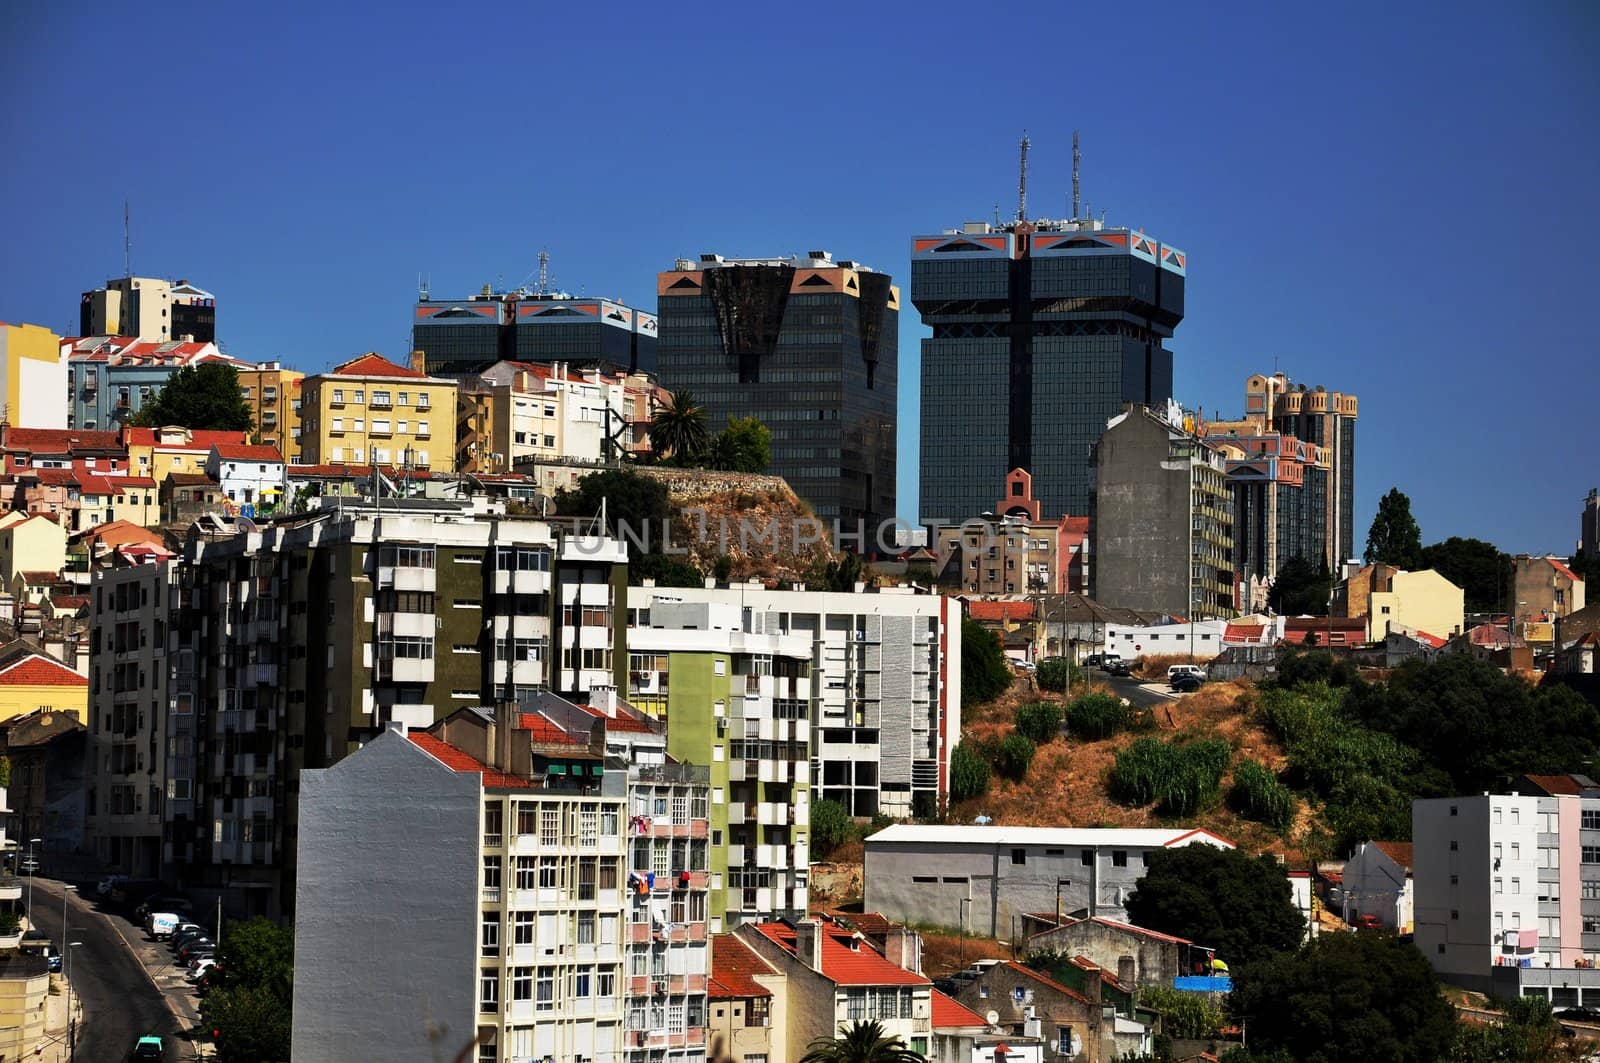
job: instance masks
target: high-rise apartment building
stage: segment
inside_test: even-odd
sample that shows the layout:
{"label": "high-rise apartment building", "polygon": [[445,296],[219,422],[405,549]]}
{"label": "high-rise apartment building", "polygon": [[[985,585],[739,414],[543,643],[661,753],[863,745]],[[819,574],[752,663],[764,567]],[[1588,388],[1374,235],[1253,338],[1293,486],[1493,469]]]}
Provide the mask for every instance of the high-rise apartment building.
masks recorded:
{"label": "high-rise apartment building", "polygon": [[1161,407],[1172,397],[1173,353],[1164,345],[1183,318],[1186,254],[1135,229],[1109,227],[1089,218],[1039,219],[993,225],[982,221],[912,240],[911,298],[933,335],[922,341],[921,514],[924,520],[954,523],[981,514],[992,505],[994,486],[1015,468],[1032,474],[1035,494],[1046,512],[1081,515],[1088,511],[1091,489],[1091,450],[1107,423],[1127,403]]}
{"label": "high-rise apartment building", "polygon": [[655,373],[656,367],[657,318],[652,314],[609,299],[580,297],[560,292],[536,292],[523,289],[497,293],[487,286],[479,294],[456,301],[432,299],[425,290],[413,309],[412,347],[425,353],[425,369],[432,374],[455,376],[481,372],[500,361],[550,364],[558,361],[578,366],[596,366],[609,371]]}
{"label": "high-rise apartment building", "polygon": [[721,887],[712,891],[710,917],[714,932],[760,918],[804,918],[808,897],[811,721],[816,706],[812,664],[813,640],[803,632],[745,631],[740,605],[731,601],[674,602],[663,593],[648,600],[648,610],[633,606],[629,637],[629,699],[635,707],[667,724],[668,750],[677,760],[709,766],[711,786],[724,799],[711,804],[710,872]]}
{"label": "high-rise apartment building", "polygon": [[79,331],[82,336],[110,336],[129,337],[157,343],[180,340],[208,343],[216,339],[214,296],[185,280],[172,281],[156,278],[131,276],[109,280],[103,288],[84,292],[81,299]]}
{"label": "high-rise apartment building", "polygon": [[1600,489],[1592,488],[1584,500],[1584,506],[1580,520],[1580,536],[1578,542],[1578,549],[1587,556],[1592,557],[1600,556]]}
{"label": "high-rise apartment building", "polygon": [[1323,387],[1291,386],[1287,377],[1280,373],[1271,377],[1253,376],[1246,383],[1246,418],[1260,417],[1269,429],[1317,447],[1318,488],[1323,497],[1320,508],[1330,572],[1337,572],[1340,565],[1356,556],[1353,529],[1355,457],[1355,425],[1358,415],[1358,398],[1354,395],[1328,391]]}
{"label": "high-rise apartment building", "polygon": [[243,401],[250,407],[260,444],[277,448],[286,460],[300,462],[300,412],[304,373],[284,368],[278,361],[266,361],[237,371]]}
{"label": "high-rise apartment building", "polygon": [[1132,407],[1111,420],[1095,449],[1095,488],[1090,515],[1092,550],[1091,597],[1109,605],[1194,619],[1235,616],[1233,557],[1233,503],[1227,486],[1224,453],[1190,431],[1181,410],[1170,404],[1164,416],[1144,407]]}
{"label": "high-rise apartment building", "polygon": [[[768,589],[755,582],[707,588],[632,587],[628,592],[629,630],[655,627],[655,608],[661,602],[667,632],[640,634],[641,646],[662,646],[673,628],[687,625],[685,605],[737,608],[737,630],[748,636],[797,637],[810,646],[812,706],[810,713],[810,799],[835,800],[855,816],[928,814],[948,791],[948,762],[960,734],[960,606],[955,600],[899,588],[860,589],[856,593]],[[781,765],[799,752],[794,746],[776,744],[798,742],[799,721],[784,718],[800,711],[801,677],[773,656],[773,677],[797,682],[774,684],[770,709],[758,671],[753,704],[727,705],[728,719],[743,718],[745,735],[755,729],[757,746],[744,746],[746,780],[753,759],[758,780],[769,785],[757,803],[758,845],[788,844],[767,830],[786,824],[760,821],[778,813],[763,810],[789,776]],[[801,882],[795,879],[786,898],[773,894],[773,903],[792,903]],[[793,846],[801,851],[800,823],[796,817]],[[653,701],[641,692],[632,695],[649,707]],[[678,636],[687,640],[702,637],[687,631]]]}
{"label": "high-rise apartment building", "polygon": [[190,812],[174,807],[169,832],[168,873],[195,885],[225,890],[230,909],[276,913],[292,899],[297,827],[296,787],[301,768],[331,766],[377,734],[392,719],[422,728],[458,709],[548,690],[575,693],[618,686],[625,655],[622,615],[626,570],[623,544],[538,521],[509,518],[483,501],[325,499],[323,508],[218,539],[196,537],[189,543],[169,625],[179,636],[177,675],[191,677],[198,754]]}
{"label": "high-rise apartment building", "polygon": [[325,373],[306,378],[301,382],[300,452],[306,464],[395,465],[423,471],[454,471],[457,386],[453,380],[431,376],[417,369],[400,366],[372,352],[341,364]]}
{"label": "high-rise apartment building", "polygon": [[480,374],[459,377],[456,443],[458,471],[494,474],[518,471],[542,463],[613,463],[637,452],[640,439],[647,434],[656,389],[651,379],[641,374],[606,373],[596,368],[577,370],[559,362],[549,365],[501,361]]}
{"label": "high-rise apartment building", "polygon": [[[707,789],[704,770],[666,760],[663,736],[645,729],[631,759],[609,754],[614,718],[542,696],[533,712],[503,702],[490,711],[462,709],[424,731],[391,730],[333,768],[303,775],[302,872],[298,883],[294,1053],[296,1060],[411,1059],[435,1053],[493,1063],[545,1060],[696,1063],[705,1061],[709,948],[706,918]],[[360,993],[349,992],[349,959],[358,954],[367,972]]]}
{"label": "high-rise apartment building", "polygon": [[[689,391],[706,411],[709,431],[719,432],[731,417],[755,417],[771,431],[771,473],[785,478],[823,521],[838,521],[853,533],[859,521],[866,526],[862,552],[876,549],[877,528],[896,517],[896,436],[899,292],[889,276],[852,261],[835,261],[827,251],[812,251],[798,259],[727,259],[715,254],[701,255],[698,261],[682,259],[658,277],[661,380],[667,389]],[[1003,469],[987,482],[997,483]]]}

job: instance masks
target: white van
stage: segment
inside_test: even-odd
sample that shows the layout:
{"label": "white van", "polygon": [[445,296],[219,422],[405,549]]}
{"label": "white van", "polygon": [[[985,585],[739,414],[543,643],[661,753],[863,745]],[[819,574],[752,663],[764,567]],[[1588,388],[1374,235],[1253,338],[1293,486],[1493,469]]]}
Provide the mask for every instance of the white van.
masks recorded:
{"label": "white van", "polygon": [[1192,675],[1204,681],[1206,675],[1205,670],[1198,665],[1190,664],[1176,664],[1168,667],[1167,676],[1169,684],[1182,675]]}
{"label": "white van", "polygon": [[164,912],[151,912],[146,916],[145,927],[148,934],[155,940],[164,940],[169,937],[182,921],[182,917],[176,913]]}

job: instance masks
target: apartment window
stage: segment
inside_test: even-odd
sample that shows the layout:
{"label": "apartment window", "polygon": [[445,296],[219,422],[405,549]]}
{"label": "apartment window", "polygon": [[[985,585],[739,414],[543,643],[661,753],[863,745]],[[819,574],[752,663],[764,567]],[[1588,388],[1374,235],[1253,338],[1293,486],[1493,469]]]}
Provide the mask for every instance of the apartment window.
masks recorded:
{"label": "apartment window", "polygon": [[1501,895],[1504,891],[1504,883],[1502,878],[1496,877],[1494,880],[1494,892]]}
{"label": "apartment window", "polygon": [[1585,864],[1600,864],[1600,846],[1581,846],[1581,862]]}
{"label": "apartment window", "polygon": [[599,866],[599,878],[598,885],[600,890],[614,890],[618,888],[619,882],[619,862],[616,857],[601,858]]}
{"label": "apartment window", "polygon": [[581,858],[578,865],[578,899],[592,901],[596,898],[597,866],[596,858]]}
{"label": "apartment window", "polygon": [[363,389],[354,390],[353,397],[353,401],[357,404],[362,404],[365,400],[365,393]]}
{"label": "apartment window", "polygon": [[597,846],[598,826],[598,815],[596,811],[590,810],[585,810],[580,813],[579,846],[585,848],[593,848]]}
{"label": "apartment window", "polygon": [[497,802],[485,803],[484,812],[484,846],[489,847],[497,847],[502,844],[503,824],[503,806]]}
{"label": "apartment window", "polygon": [[[615,809],[600,811],[600,832],[603,837],[617,837],[619,832],[619,814]],[[704,801],[703,795],[700,801]]]}
{"label": "apartment window", "polygon": [[1520,843],[1516,842],[1512,842],[1510,845],[1511,852],[1510,854],[1513,861],[1520,861]]}
{"label": "apartment window", "polygon": [[580,911],[577,916],[577,924],[576,943],[580,945],[595,945],[596,914],[592,911]]}
{"label": "apartment window", "polygon": [[1590,934],[1596,933],[1600,933],[1600,917],[1590,916],[1584,916],[1582,923],[1582,932]]}
{"label": "apartment window", "polygon": [[537,979],[536,1012],[549,1012],[555,1009],[555,967],[543,966],[538,969]]}
{"label": "apartment window", "polygon": [[1600,880],[1587,880],[1582,882],[1581,889],[1581,897],[1584,899],[1595,899],[1600,900]]}
{"label": "apartment window", "polygon": [[579,999],[586,999],[592,996],[592,972],[588,969],[581,969],[574,972],[572,979],[572,997]]}
{"label": "apartment window", "polygon": [[523,855],[515,857],[515,888],[519,890],[527,890],[535,888],[537,873],[537,857]]}
{"label": "apartment window", "polygon": [[511,974],[511,1000],[515,1002],[532,1000],[533,996],[533,967],[512,967]]}
{"label": "apartment window", "polygon": [[513,946],[532,945],[534,940],[535,913],[528,911],[513,912]]}
{"label": "apartment window", "polygon": [[765,1027],[769,1025],[770,1019],[770,997],[757,997],[750,1000],[747,1005],[745,1025],[753,1027]]}
{"label": "apartment window", "polygon": [[485,967],[480,973],[480,1012],[497,1012],[499,1007],[499,971]]}
{"label": "apartment window", "polygon": [[543,856],[539,858],[538,875],[538,884],[541,889],[557,889],[559,880],[559,864],[557,858],[552,856]]}
{"label": "apartment window", "polygon": [[1514,877],[1511,879],[1512,887],[1511,891],[1513,895],[1520,895],[1520,877]]}
{"label": "apartment window", "polygon": [[1581,813],[1581,829],[1600,829],[1600,809],[1584,809]]}
{"label": "apartment window", "polygon": [[388,407],[392,405],[391,398],[391,393],[384,391],[373,391],[371,399],[371,406]]}
{"label": "apartment window", "polygon": [[615,968],[603,968],[597,972],[596,990],[597,996],[603,999],[614,997],[616,992],[616,973]]}
{"label": "apartment window", "polygon": [[499,928],[498,915],[494,913],[485,913],[482,918],[481,925],[480,946],[481,956],[499,956]]}
{"label": "apartment window", "polygon": [[429,422],[425,421],[418,421],[416,427],[415,435],[419,438],[429,438],[431,434]]}
{"label": "apartment window", "polygon": [[483,861],[483,892],[486,899],[498,899],[501,886],[501,869],[500,858],[496,856],[484,856]]}
{"label": "apartment window", "polygon": [[1120,850],[1115,850],[1112,854],[1112,863],[1114,867],[1124,867],[1128,866],[1128,855],[1126,851]]}
{"label": "apartment window", "polygon": [[334,389],[332,395],[332,403],[337,404],[343,404],[345,400],[343,389]]}

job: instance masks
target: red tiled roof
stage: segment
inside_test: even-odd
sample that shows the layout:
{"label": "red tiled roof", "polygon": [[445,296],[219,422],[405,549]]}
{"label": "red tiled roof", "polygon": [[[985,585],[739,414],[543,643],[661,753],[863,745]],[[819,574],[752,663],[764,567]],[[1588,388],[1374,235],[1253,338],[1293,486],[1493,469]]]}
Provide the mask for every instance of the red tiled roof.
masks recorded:
{"label": "red tiled roof", "polygon": [[10,427],[6,432],[6,450],[46,451],[56,453],[91,450],[118,450],[122,447],[116,431]]}
{"label": "red tiled roof", "polygon": [[1075,534],[1087,534],[1089,530],[1089,519],[1087,516],[1077,517],[1067,516],[1063,518],[1063,525],[1066,531]]}
{"label": "red tiled roof", "polygon": [[29,585],[36,587],[54,584],[60,582],[60,572],[50,570],[24,570],[19,573]]}
{"label": "red tiled roof", "polygon": [[1565,563],[1558,559],[1553,557],[1547,557],[1546,559],[1557,572],[1573,582],[1582,582],[1581,577],[1577,576]]}
{"label": "red tiled roof", "polygon": [[272,446],[237,443],[227,443],[225,444],[214,444],[212,448],[221,459],[281,463],[283,459],[277,448]]}
{"label": "red tiled roof", "polygon": [[[929,980],[894,964],[852,935],[839,932],[823,925],[819,930],[823,935],[822,960],[822,974],[838,985],[874,986],[889,985],[927,985]],[[765,922],[754,924],[754,929],[791,953],[795,952],[795,928],[786,923]],[[845,943],[854,941],[855,947]]]}
{"label": "red tiled roof", "polygon": [[468,754],[433,735],[423,732],[408,732],[407,737],[415,744],[455,771],[463,773],[477,773],[483,776],[483,785],[487,788],[532,788],[528,780],[492,769]]}
{"label": "red tiled roof", "polygon": [[615,717],[589,705],[581,704],[577,706],[590,715],[605,721],[607,732],[656,733],[656,729],[645,720],[634,716],[623,710],[619,710]]}
{"label": "red tiled roof", "polygon": [[1414,637],[1418,640],[1424,642],[1434,648],[1441,648],[1447,644],[1448,639],[1430,634],[1419,629],[1415,633]]}
{"label": "red tiled roof", "polygon": [[328,375],[343,376],[391,377],[410,378],[426,378],[427,374],[392,362],[376,353],[368,353],[334,367]]}
{"label": "red tiled roof", "polygon": [[163,443],[159,441],[161,428],[126,428],[125,432],[127,445],[149,446],[167,450],[198,451],[209,452],[213,446],[226,445],[247,445],[248,433],[241,431],[209,430],[190,430],[188,440]]}
{"label": "red tiled roof", "polygon": [[68,486],[75,486],[79,483],[78,474],[69,469],[47,469],[28,470],[26,475],[30,476],[42,485],[63,487]]}
{"label": "red tiled roof", "polygon": [[1412,868],[1413,843],[1380,841],[1372,843],[1374,847],[1383,853],[1403,869],[1408,871]]}
{"label": "red tiled roof", "polygon": [[88,596],[65,595],[51,598],[52,604],[56,609],[73,610],[80,609],[89,604],[91,600]]}
{"label": "red tiled roof", "polygon": [[[372,473],[372,465],[351,465],[330,463],[317,465],[297,464],[287,465],[287,473],[289,477],[320,477],[355,478],[370,477]],[[427,479],[431,477],[431,472],[424,470],[410,470],[406,475],[413,479]],[[400,470],[391,465],[379,465],[379,471],[392,478],[400,474]]]}
{"label": "red tiled roof", "polygon": [[555,744],[578,744],[577,739],[543,715],[536,713],[520,713],[517,729],[530,732],[534,741]]}
{"label": "red tiled roof", "polygon": [[160,536],[137,524],[124,520],[115,520],[94,527],[82,533],[78,538],[78,542],[103,542],[111,545],[133,542],[160,542]]}
{"label": "red tiled roof", "polygon": [[86,687],[89,680],[64,665],[42,654],[30,653],[0,668],[0,685],[17,686]]}
{"label": "red tiled roof", "polygon": [[967,605],[968,615],[972,620],[981,621],[1001,622],[1027,620],[1034,616],[1034,603],[1030,601],[1010,601],[968,600]]}
{"label": "red tiled roof", "polygon": [[166,482],[182,487],[189,486],[207,486],[220,487],[219,481],[204,473],[170,472],[166,478]]}
{"label": "red tiled roof", "polygon": [[1031,978],[1041,984],[1067,996],[1085,1003],[1089,1003],[1088,998],[1081,993],[1021,964],[1014,961],[1005,961],[1003,966],[1012,972]]}
{"label": "red tiled roof", "polygon": [[986,1019],[935,988],[932,992],[932,1025],[934,1029],[958,1027],[987,1027]]}
{"label": "red tiled roof", "polygon": [[144,477],[109,477],[85,473],[78,476],[78,483],[83,493],[93,495],[116,495],[129,488],[151,488],[156,486],[156,480]]}
{"label": "red tiled roof", "polygon": [[1579,795],[1583,792],[1580,784],[1570,775],[1530,775],[1524,777],[1551,796],[1568,795]]}
{"label": "red tiled roof", "polygon": [[712,999],[771,997],[771,991],[754,980],[754,975],[775,973],[769,965],[734,933],[712,935],[710,959],[711,968],[708,996]]}

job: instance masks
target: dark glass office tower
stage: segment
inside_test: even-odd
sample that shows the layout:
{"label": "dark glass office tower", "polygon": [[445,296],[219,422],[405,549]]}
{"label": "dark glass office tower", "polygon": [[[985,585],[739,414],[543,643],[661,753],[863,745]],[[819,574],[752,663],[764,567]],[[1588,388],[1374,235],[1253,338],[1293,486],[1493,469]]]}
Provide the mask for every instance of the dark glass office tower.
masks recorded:
{"label": "dark glass office tower", "polygon": [[1163,345],[1183,318],[1186,254],[1133,230],[1105,228],[1098,220],[1040,220],[993,226],[981,222],[913,240],[911,298],[933,336],[922,341],[921,514],[924,520],[960,521],[992,509],[998,487],[1012,468],[1027,469],[1045,515],[1086,515],[1090,501],[1091,449],[1126,401],[1161,408],[1172,395],[1172,353]]}
{"label": "dark glass office tower", "polygon": [[461,301],[420,299],[414,309],[412,349],[424,351],[426,372],[437,375],[461,375],[481,372],[497,362],[510,360],[541,364],[563,362],[574,365],[597,365],[611,371],[655,373],[657,320],[654,315],[610,300],[573,297],[558,293],[535,294],[524,290],[500,293],[487,290]]}
{"label": "dark glass office tower", "polygon": [[662,385],[672,390],[689,390],[708,413],[708,429],[719,432],[730,416],[757,418],[772,432],[772,473],[784,477],[824,521],[865,522],[869,538],[860,549],[872,551],[877,527],[895,516],[897,363],[899,295],[889,276],[849,261],[834,262],[827,252],[813,251],[801,259],[735,260],[703,254],[699,261],[682,260],[658,277],[659,362]]}

